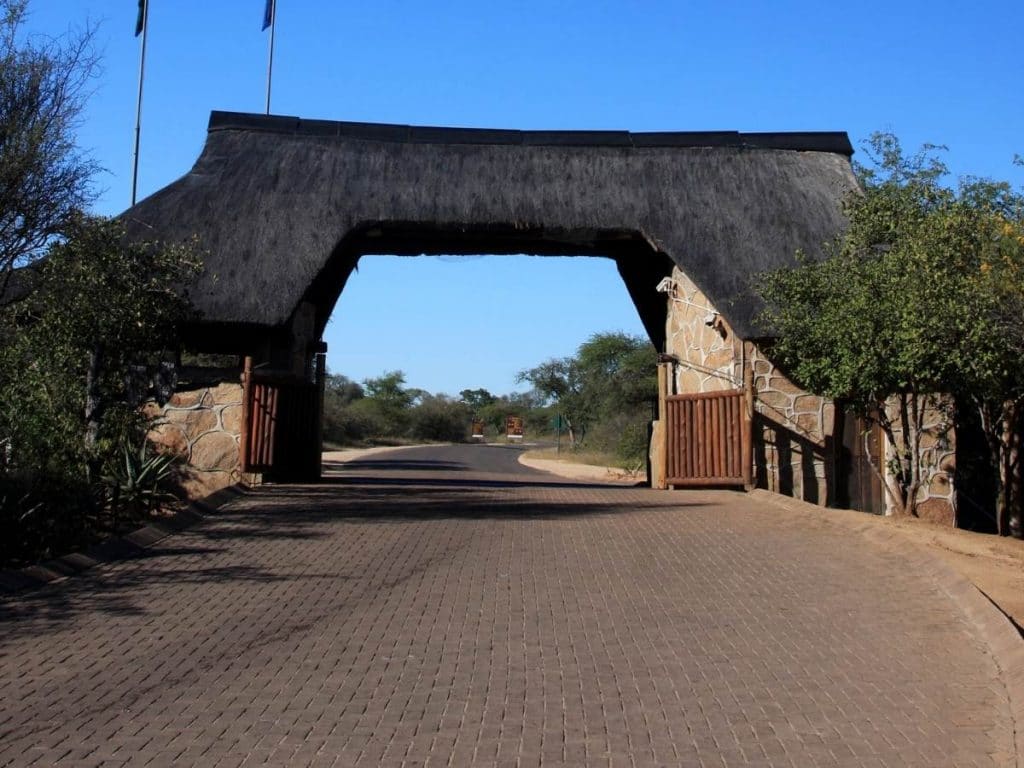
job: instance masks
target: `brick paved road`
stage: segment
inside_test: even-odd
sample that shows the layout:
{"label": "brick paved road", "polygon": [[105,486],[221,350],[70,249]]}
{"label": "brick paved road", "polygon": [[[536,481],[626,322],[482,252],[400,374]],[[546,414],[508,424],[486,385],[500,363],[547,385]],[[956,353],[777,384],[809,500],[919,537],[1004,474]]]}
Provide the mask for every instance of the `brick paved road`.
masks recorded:
{"label": "brick paved road", "polygon": [[829,530],[806,530],[746,496],[724,492],[668,493],[640,489],[576,486],[541,475],[479,474],[461,459],[430,464],[419,454],[392,469],[350,466],[333,485],[267,488],[231,504],[203,525],[165,540],[142,559],[106,566],[60,584],[0,602],[0,765],[630,766],[731,765],[965,766],[1010,764],[1011,736],[1006,695],[984,642],[943,591],[901,567],[900,557]]}

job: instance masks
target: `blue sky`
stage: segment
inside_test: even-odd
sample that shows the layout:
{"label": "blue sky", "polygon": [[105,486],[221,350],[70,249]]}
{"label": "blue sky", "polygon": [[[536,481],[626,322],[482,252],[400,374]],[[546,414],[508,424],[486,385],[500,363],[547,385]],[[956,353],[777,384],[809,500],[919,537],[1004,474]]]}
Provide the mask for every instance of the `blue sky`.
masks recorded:
{"label": "blue sky", "polygon": [[[856,146],[876,129],[895,132],[910,149],[926,142],[948,145],[952,172],[1004,178],[1024,186],[1024,170],[1011,166],[1014,153],[1024,154],[1024,62],[1019,52],[1024,6],[1019,2],[665,2],[415,2],[396,0],[354,3],[278,0],[272,112],[309,118],[477,127],[574,129],[791,131],[846,130]],[[452,393],[470,386],[505,392],[516,389],[515,372],[553,356],[569,354],[592,333],[605,330],[643,331],[611,261],[601,259],[479,258],[405,258],[365,257],[342,297],[326,334],[331,369],[359,379],[400,367],[413,387]],[[268,34],[260,31],[264,0],[151,0],[139,183],[140,199],[186,173],[200,152],[210,110],[264,111]],[[78,136],[104,168],[96,212],[116,215],[130,202],[131,166],[139,51],[134,32],[136,0],[30,0],[29,32],[53,36],[89,20],[100,24],[96,42],[105,62]]]}

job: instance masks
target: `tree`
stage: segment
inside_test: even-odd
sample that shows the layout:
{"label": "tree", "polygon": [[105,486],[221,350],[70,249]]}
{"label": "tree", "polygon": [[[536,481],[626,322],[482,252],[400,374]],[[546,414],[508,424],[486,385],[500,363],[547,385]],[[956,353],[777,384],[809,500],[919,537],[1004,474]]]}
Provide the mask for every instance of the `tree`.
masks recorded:
{"label": "tree", "polygon": [[993,480],[996,487],[996,519],[999,532],[1023,538],[1022,509],[1024,505],[1024,488],[1021,449],[1024,438],[1024,197],[1002,182],[968,179],[961,187],[962,210],[958,214],[967,221],[974,238],[968,245],[976,256],[963,267],[963,280],[970,302],[963,307],[968,319],[961,338],[965,349],[960,360],[960,377],[956,387],[957,401],[975,409],[988,442],[990,457],[995,470]]}
{"label": "tree", "polygon": [[770,353],[807,390],[837,399],[883,429],[890,449],[889,471],[875,467],[897,514],[916,514],[919,492],[924,480],[922,442],[927,411],[949,406],[939,395],[956,395],[988,408],[1003,403],[1021,381],[1020,345],[999,323],[999,281],[1012,293],[1020,293],[1020,252],[1009,253],[1020,211],[1014,213],[1006,187],[968,180],[955,189],[942,184],[947,171],[931,145],[908,158],[895,137],[878,133],[867,144],[871,166],[857,168],[863,189],[845,202],[849,228],[828,245],[825,259],[819,262],[800,257],[796,266],[767,274],[760,283],[767,306],[761,323],[776,336]]}
{"label": "tree", "polygon": [[399,370],[385,372],[381,376],[364,380],[363,387],[366,396],[360,404],[378,417],[381,431],[388,436],[396,436],[404,433],[408,425],[408,412],[417,396],[417,393],[405,388],[405,374]]}
{"label": "tree", "polygon": [[98,69],[98,59],[93,50],[94,27],[56,39],[25,38],[21,31],[27,14],[27,0],[0,0],[0,302],[5,299],[14,269],[40,257],[56,237],[63,235],[71,217],[95,198],[89,183],[98,166],[76,146],[74,134],[84,109],[88,86]]}
{"label": "tree", "polygon": [[323,423],[324,439],[341,445],[365,439],[368,426],[364,420],[359,419],[350,407],[355,402],[364,398],[365,394],[361,385],[340,374],[328,374],[325,383]]}
{"label": "tree", "polygon": [[79,216],[67,226],[67,239],[53,244],[36,269],[35,289],[26,300],[0,308],[0,442],[6,454],[0,466],[0,560],[41,556],[78,544],[106,526],[115,526],[121,511],[130,511],[135,501],[157,499],[155,485],[166,474],[169,458],[154,457],[143,441],[148,424],[140,409],[143,399],[153,393],[168,397],[173,384],[173,353],[177,347],[177,326],[190,312],[184,287],[200,267],[190,247],[164,247],[126,242],[120,222]]}
{"label": "tree", "polygon": [[340,406],[344,406],[364,397],[365,393],[362,386],[358,383],[341,374],[328,373],[325,383],[325,395]]}
{"label": "tree", "polygon": [[656,352],[650,342],[645,339],[620,332],[594,334],[578,349],[576,359],[585,381],[584,395],[589,401],[588,410],[595,413],[608,414],[649,404],[657,396]]}
{"label": "tree", "polygon": [[487,389],[481,388],[476,389],[465,389],[460,391],[460,401],[467,405],[476,413],[494,403],[496,399]]}
{"label": "tree", "polygon": [[533,368],[521,371],[517,375],[517,381],[530,383],[535,390],[547,401],[553,401],[565,422],[571,444],[575,446],[584,437],[589,415],[583,393],[583,375],[576,360],[570,357],[551,359]]}
{"label": "tree", "polygon": [[188,246],[159,247],[152,244],[126,242],[123,225],[116,220],[79,216],[66,226],[67,239],[52,245],[37,271],[36,287],[30,299],[11,306],[5,316],[9,337],[3,350],[5,374],[0,382],[6,393],[0,408],[0,421],[11,436],[20,434],[25,399],[37,401],[31,390],[46,394],[46,402],[40,403],[56,419],[67,418],[69,424],[80,424],[78,441],[66,430],[61,440],[69,451],[79,441],[91,465],[100,453],[98,442],[105,437],[117,437],[104,429],[108,417],[114,417],[113,427],[132,421],[155,376],[177,345],[177,327],[190,310],[187,295],[182,289],[200,269],[199,261]]}
{"label": "tree", "polygon": [[647,340],[619,332],[607,332],[593,335],[579,347],[575,356],[550,360],[518,374],[518,380],[530,382],[536,391],[555,404],[566,423],[571,444],[578,444],[594,424],[617,422],[615,432],[621,436],[626,423],[649,418],[649,402],[657,396],[656,351]]}

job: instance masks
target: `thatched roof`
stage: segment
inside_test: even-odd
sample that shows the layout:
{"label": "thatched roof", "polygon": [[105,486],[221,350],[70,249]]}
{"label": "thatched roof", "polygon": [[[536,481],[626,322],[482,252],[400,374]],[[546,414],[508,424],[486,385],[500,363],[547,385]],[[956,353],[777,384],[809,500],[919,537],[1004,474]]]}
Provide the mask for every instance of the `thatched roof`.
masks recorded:
{"label": "thatched roof", "polygon": [[673,261],[707,294],[741,336],[755,335],[752,320],[759,308],[750,291],[751,276],[791,261],[798,248],[813,254],[843,227],[840,199],[856,185],[848,160],[853,151],[845,133],[658,133],[476,130],[301,120],[297,118],[213,112],[203,153],[189,173],[124,213],[131,237],[175,241],[197,236],[206,252],[207,279],[192,292],[206,323],[254,327],[283,326],[303,299],[315,302],[320,330],[360,253],[484,253],[599,254],[614,256],[650,331],[664,321],[664,300],[653,289]]}

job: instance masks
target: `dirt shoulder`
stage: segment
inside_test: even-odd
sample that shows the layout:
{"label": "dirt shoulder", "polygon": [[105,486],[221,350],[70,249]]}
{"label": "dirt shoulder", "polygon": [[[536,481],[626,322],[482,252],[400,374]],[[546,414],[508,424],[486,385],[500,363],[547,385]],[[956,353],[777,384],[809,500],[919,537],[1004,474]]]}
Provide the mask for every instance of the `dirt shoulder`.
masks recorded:
{"label": "dirt shoulder", "polygon": [[618,468],[606,467],[575,463],[567,459],[558,459],[540,458],[527,452],[519,456],[519,462],[525,466],[544,471],[569,479],[584,480],[590,480],[625,485],[635,485],[647,479],[644,474],[634,474]]}

